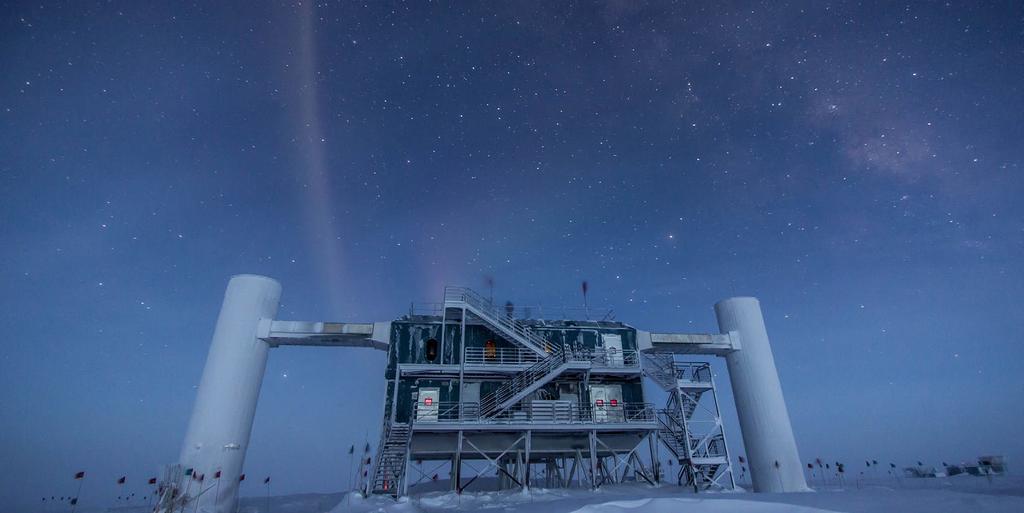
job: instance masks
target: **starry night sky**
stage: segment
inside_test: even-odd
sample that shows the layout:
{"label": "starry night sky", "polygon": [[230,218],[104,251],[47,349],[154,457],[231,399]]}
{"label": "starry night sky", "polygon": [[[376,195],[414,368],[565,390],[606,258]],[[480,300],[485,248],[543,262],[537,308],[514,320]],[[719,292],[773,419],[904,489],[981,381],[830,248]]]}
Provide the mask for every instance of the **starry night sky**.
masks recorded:
{"label": "starry night sky", "polygon": [[[406,312],[410,301],[438,301],[445,283],[480,287],[491,275],[496,299],[520,304],[579,305],[581,280],[590,282],[591,303],[614,307],[619,319],[646,330],[717,331],[711,305],[734,294],[761,298],[802,459],[952,462],[998,452],[1022,462],[1024,179],[1024,8],[1020,2],[798,2],[616,2],[601,3],[307,3],[151,5],[147,2],[4,3],[0,11],[0,318],[5,331],[0,354],[0,504],[26,507],[45,496],[74,493],[73,472],[87,470],[83,503],[107,507],[118,492],[114,479],[127,473],[127,490],[143,496],[142,482],[177,457],[225,284],[232,273],[275,276],[285,286],[281,319],[382,322]],[[274,493],[341,490],[348,479],[347,447],[378,436],[382,396],[383,353],[330,348],[280,348],[272,352],[245,469],[252,476],[274,476]],[[731,405],[727,428],[736,455],[743,452]],[[242,494],[265,493],[254,478]]]}

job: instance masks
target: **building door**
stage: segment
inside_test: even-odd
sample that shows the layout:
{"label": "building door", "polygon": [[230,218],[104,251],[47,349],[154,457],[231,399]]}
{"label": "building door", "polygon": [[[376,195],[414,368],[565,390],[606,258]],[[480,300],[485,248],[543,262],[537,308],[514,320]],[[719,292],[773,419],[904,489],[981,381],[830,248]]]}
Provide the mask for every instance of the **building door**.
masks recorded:
{"label": "building door", "polygon": [[621,335],[615,334],[602,334],[602,342],[606,353],[607,365],[611,367],[623,367],[624,365],[622,341]]}
{"label": "building door", "polygon": [[415,422],[437,422],[439,410],[439,388],[420,388],[417,396],[415,396],[417,402],[416,413]]}
{"label": "building door", "polygon": [[621,385],[611,384],[606,385],[590,385],[590,392],[591,406],[593,410],[593,417],[595,422],[620,422],[624,420],[622,400],[622,394]]}

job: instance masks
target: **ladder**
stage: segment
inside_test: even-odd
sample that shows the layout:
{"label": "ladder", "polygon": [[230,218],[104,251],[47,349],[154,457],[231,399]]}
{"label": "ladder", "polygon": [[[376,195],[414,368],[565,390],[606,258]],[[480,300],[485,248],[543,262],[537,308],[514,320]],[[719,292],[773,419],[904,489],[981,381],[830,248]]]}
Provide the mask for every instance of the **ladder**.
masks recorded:
{"label": "ladder", "polygon": [[377,449],[377,456],[372,478],[367,485],[368,491],[374,494],[387,494],[398,497],[400,493],[400,484],[403,478],[407,467],[409,443],[411,438],[411,429],[409,424],[390,423],[389,419],[385,419],[385,423],[380,444]]}

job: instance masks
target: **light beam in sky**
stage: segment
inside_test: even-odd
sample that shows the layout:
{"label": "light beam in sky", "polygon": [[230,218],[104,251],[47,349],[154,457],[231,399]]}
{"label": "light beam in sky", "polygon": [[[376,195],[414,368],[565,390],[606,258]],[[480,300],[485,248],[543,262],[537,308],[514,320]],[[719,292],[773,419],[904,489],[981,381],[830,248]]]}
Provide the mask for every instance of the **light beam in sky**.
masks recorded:
{"label": "light beam in sky", "polygon": [[331,209],[330,196],[330,170],[327,163],[326,145],[327,141],[320,117],[316,44],[315,12],[312,2],[304,2],[299,5],[299,58],[298,81],[300,146],[303,183],[305,190],[305,211],[309,231],[310,253],[324,278],[331,314],[341,315],[342,311],[342,302],[339,292],[344,281],[345,261],[340,241],[341,229]]}

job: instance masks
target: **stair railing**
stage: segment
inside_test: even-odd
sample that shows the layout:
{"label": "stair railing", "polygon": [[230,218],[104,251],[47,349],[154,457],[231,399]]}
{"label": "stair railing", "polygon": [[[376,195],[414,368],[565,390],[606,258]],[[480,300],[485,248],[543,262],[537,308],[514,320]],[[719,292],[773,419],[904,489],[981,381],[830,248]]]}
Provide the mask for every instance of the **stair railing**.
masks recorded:
{"label": "stair railing", "polygon": [[465,303],[486,316],[488,321],[510,333],[522,342],[526,343],[539,350],[548,351],[548,344],[546,340],[527,328],[527,326],[519,322],[495,305],[488,299],[469,288],[448,286],[444,291],[444,302],[455,301]]}

